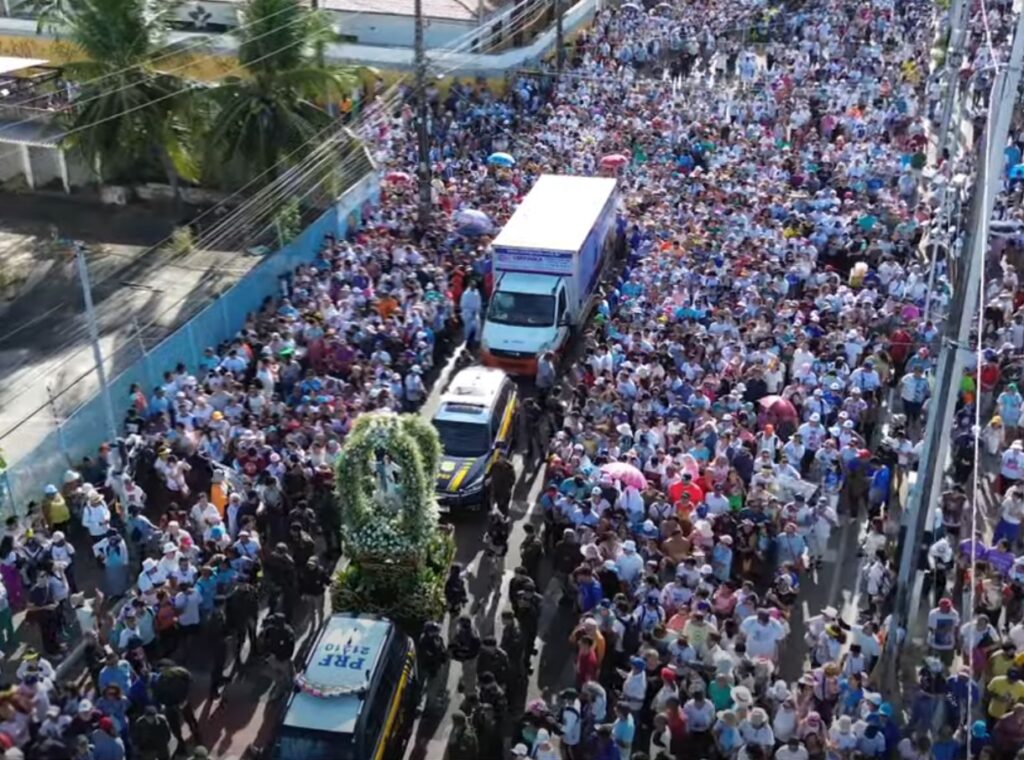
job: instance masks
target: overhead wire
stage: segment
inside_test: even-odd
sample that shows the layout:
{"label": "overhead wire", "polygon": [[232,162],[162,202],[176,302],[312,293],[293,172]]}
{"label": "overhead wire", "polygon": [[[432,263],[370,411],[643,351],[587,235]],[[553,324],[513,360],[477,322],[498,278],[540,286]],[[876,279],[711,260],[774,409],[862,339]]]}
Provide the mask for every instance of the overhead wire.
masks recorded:
{"label": "overhead wire", "polygon": [[[284,12],[292,10],[291,6],[285,6],[265,16],[250,20],[219,33],[213,34],[199,32],[198,38],[179,47],[177,42],[171,42],[156,49],[167,49],[166,53],[107,73],[76,84],[77,87],[90,86],[107,79],[116,77],[134,69],[150,66],[155,62],[181,56],[203,47],[208,47],[213,40],[229,36],[236,36],[242,31],[254,26],[263,24]],[[379,11],[371,4],[349,18],[354,18]],[[43,93],[18,103],[23,105],[50,97],[49,93]],[[253,39],[258,39],[266,35],[260,35]]]}
{"label": "overhead wire", "polygon": [[[533,21],[533,19],[521,20],[510,28],[496,30],[488,23],[479,26],[475,29],[460,36],[450,48],[446,48],[441,56],[436,57],[438,61],[442,61],[460,52],[467,44],[471,47],[475,44],[479,47],[480,42],[477,38],[479,30],[484,29],[488,32],[483,38],[486,42],[488,50],[495,46],[495,39],[513,34]],[[397,80],[386,92],[386,98],[382,101],[371,101],[365,113],[367,117],[375,118],[380,115],[387,115],[388,109],[395,106],[400,100],[399,88],[404,81],[408,79],[409,75],[405,74]],[[147,329],[152,326],[169,311],[177,306],[184,299],[180,299],[147,324],[143,329]],[[276,165],[269,168],[230,196],[229,200],[273,169],[278,168]],[[321,136],[326,130],[335,125],[329,125],[312,137],[305,143],[290,154],[287,158],[291,157],[313,140]],[[58,396],[62,394],[83,378],[96,369],[91,366],[85,373],[64,388]],[[81,338],[81,333],[85,331],[85,327],[79,327],[79,334],[76,338],[70,339],[65,343],[64,350],[70,347]],[[456,63],[437,76],[444,76],[460,68],[465,63]],[[79,349],[72,356],[68,357],[56,367],[58,369],[73,360],[83,349]],[[25,422],[32,415],[28,415],[26,418],[0,436],[1,439]],[[352,156],[345,159],[342,166],[351,166],[354,162],[358,161],[358,157]],[[93,285],[94,289],[107,281],[119,273],[115,272]],[[272,197],[268,197],[264,202],[263,208],[271,207],[276,203]],[[229,222],[227,218],[219,221],[215,229],[225,228]],[[218,207],[216,206],[202,213],[195,221],[213,212]],[[27,384],[14,398],[21,396],[32,386]],[[47,367],[39,374],[50,374],[54,371],[54,367]],[[302,176],[305,177],[315,170],[315,167],[308,167]],[[358,123],[349,128],[353,131],[356,126],[368,126],[361,123],[366,119],[360,119]],[[303,199],[316,190],[316,185],[303,195]],[[169,240],[170,236],[154,247],[155,249]],[[328,158],[324,157],[317,166],[325,162]],[[535,3],[543,3],[545,0],[535,0]],[[205,247],[205,242],[197,247]],[[180,269],[187,267],[178,265]],[[267,55],[277,54],[275,52]],[[223,237],[217,239],[223,240]],[[44,407],[49,405],[45,403]]]}

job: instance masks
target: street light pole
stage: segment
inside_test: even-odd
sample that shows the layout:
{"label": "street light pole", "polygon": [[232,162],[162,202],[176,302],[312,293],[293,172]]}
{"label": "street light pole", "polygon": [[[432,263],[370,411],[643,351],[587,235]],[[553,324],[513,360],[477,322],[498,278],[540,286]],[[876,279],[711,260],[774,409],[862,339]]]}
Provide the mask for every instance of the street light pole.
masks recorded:
{"label": "street light pole", "polygon": [[563,17],[563,9],[562,0],[554,0],[554,4],[556,20],[556,70],[560,75],[564,66],[564,40]]}
{"label": "street light pole", "polygon": [[100,391],[109,434],[112,440],[117,437],[117,430],[110,391],[106,375],[100,341],[99,331],[93,302],[87,262],[85,256],[86,248],[83,242],[76,241],[73,246],[77,269],[82,286],[86,320],[90,337],[96,370],[100,385]]}
{"label": "street light pole", "polygon": [[418,155],[417,171],[419,200],[418,209],[418,224],[421,234],[425,233],[431,223],[432,209],[430,151],[430,139],[428,129],[429,114],[426,89],[427,69],[424,36],[424,21],[422,0],[415,0],[414,10],[415,14],[414,49],[415,58],[416,124]]}

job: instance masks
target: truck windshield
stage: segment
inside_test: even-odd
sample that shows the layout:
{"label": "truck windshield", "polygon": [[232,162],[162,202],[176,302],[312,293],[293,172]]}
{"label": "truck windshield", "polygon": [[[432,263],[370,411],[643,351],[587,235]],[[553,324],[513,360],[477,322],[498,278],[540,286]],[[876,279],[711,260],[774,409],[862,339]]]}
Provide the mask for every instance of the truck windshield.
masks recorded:
{"label": "truck windshield", "polygon": [[555,299],[553,295],[519,293],[499,291],[492,295],[487,314],[488,322],[518,326],[548,326],[554,324]]}
{"label": "truck windshield", "polygon": [[444,454],[453,457],[466,458],[483,456],[491,449],[491,439],[487,424],[477,424],[447,420],[434,420],[434,425],[440,437]]}

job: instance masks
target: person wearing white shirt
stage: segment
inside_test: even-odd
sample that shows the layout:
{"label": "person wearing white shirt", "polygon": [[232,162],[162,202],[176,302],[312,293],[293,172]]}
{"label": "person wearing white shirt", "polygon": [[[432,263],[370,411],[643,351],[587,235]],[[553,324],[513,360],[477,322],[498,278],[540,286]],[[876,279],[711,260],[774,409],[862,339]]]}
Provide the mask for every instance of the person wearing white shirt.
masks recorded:
{"label": "person wearing white shirt", "polygon": [[715,709],[713,703],[706,698],[703,691],[694,691],[692,697],[683,706],[683,711],[687,718],[687,732],[693,734],[707,734],[710,730],[715,719]]}
{"label": "person wearing white shirt", "polygon": [[182,631],[185,635],[190,635],[198,631],[200,620],[200,609],[202,598],[200,591],[185,583],[174,599],[174,605],[179,614],[178,621]]}
{"label": "person wearing white shirt", "polygon": [[757,706],[751,710],[748,718],[742,721],[739,726],[740,734],[744,744],[760,746],[769,752],[775,743],[774,733],[768,722],[766,710]]}
{"label": "person wearing white shirt", "polygon": [[166,583],[166,575],[159,569],[159,564],[154,558],[146,558],[142,564],[142,569],[137,579],[136,584],[147,603],[152,604],[156,602],[156,591]]}
{"label": "person wearing white shirt", "polygon": [[638,554],[635,541],[630,539],[623,542],[622,552],[616,562],[620,581],[627,584],[632,588],[638,583],[643,574],[644,566],[644,559]]}
{"label": "person wearing white shirt", "polygon": [[716,484],[712,492],[705,494],[704,502],[708,509],[710,515],[718,515],[727,513],[730,509],[729,502],[722,492],[722,488],[721,484]]}
{"label": "person wearing white shirt", "polygon": [[238,533],[239,539],[234,543],[234,548],[238,551],[240,556],[247,557],[253,559],[257,558],[260,552],[260,544],[258,540],[250,534],[249,530],[243,530]]}
{"label": "person wearing white shirt", "polygon": [[206,492],[200,492],[196,504],[191,508],[190,515],[193,524],[201,534],[214,520],[220,521],[220,514],[216,506],[209,501]]}
{"label": "person wearing white shirt", "polygon": [[104,538],[110,526],[110,512],[100,493],[92,490],[87,504],[83,507],[81,520],[83,525],[95,541]]}
{"label": "person wearing white shirt", "polygon": [[797,736],[791,736],[784,745],[779,748],[775,753],[775,760],[809,760],[809,752]]}
{"label": "person wearing white shirt", "polygon": [[561,706],[558,715],[562,745],[569,748],[575,748],[581,742],[581,704],[575,689],[566,689],[560,695]]}
{"label": "person wearing white shirt", "polygon": [[740,625],[740,632],[744,635],[748,654],[753,658],[764,657],[773,661],[777,659],[779,642],[785,638],[786,631],[783,625],[777,620],[771,617],[767,609],[759,609],[755,615],[747,617]]}

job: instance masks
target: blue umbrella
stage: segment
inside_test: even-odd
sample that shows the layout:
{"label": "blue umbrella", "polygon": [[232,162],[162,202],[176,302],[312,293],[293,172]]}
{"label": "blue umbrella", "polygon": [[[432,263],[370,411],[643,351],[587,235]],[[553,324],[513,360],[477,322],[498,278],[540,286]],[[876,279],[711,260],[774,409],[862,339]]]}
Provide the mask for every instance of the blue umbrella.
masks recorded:
{"label": "blue umbrella", "polygon": [[489,234],[493,229],[493,224],[488,215],[481,211],[473,209],[462,209],[456,213],[454,218],[459,233],[466,236],[476,236]]}
{"label": "blue umbrella", "polygon": [[488,157],[487,162],[489,165],[493,165],[505,167],[510,167],[514,166],[516,162],[513,156],[504,152],[495,152]]}

